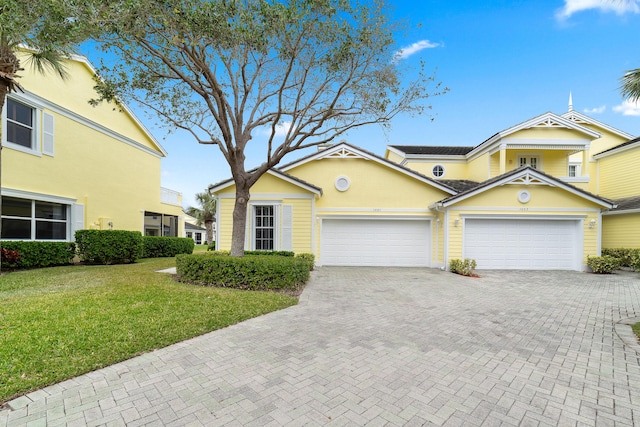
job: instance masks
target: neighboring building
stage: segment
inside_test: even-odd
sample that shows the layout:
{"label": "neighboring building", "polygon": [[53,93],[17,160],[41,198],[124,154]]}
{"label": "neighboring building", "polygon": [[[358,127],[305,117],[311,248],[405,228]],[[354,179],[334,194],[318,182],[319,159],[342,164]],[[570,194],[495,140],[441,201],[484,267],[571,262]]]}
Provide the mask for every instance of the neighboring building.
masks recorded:
{"label": "neighboring building", "polygon": [[[607,246],[640,246],[638,238],[621,239],[613,236],[613,230],[634,226],[639,231],[640,205],[640,174],[624,163],[640,161],[640,142],[629,135],[570,109],[566,114],[546,113],[497,133],[478,145],[461,147],[392,145],[387,148],[384,158],[343,142],[268,172],[252,188],[248,214],[246,249],[277,249],[315,253],[317,265],[360,265],[446,267],[451,259],[475,258],[479,269],[549,269],[584,270],[588,256],[600,255],[604,240]],[[231,179],[209,187],[218,200],[218,240],[220,249],[230,249],[235,186]],[[626,199],[629,204],[617,206],[614,199]]]}
{"label": "neighboring building", "polygon": [[66,65],[70,78],[64,80],[53,74],[43,77],[27,67],[20,82],[26,88],[24,93],[9,94],[2,116],[2,238],[16,240],[73,240],[75,231],[81,229],[113,229],[136,230],[148,235],[181,236],[184,228],[181,209],[182,197],[180,193],[160,187],[160,162],[167,154],[163,148],[127,108],[105,104],[97,107],[90,106],[88,100],[96,96],[93,90],[95,72],[86,59],[74,56]]}
{"label": "neighboring building", "polygon": [[[192,238],[197,245],[206,244],[211,244],[211,242],[207,242],[206,228],[201,226],[197,226],[197,220],[190,215],[184,214],[185,222],[185,232],[184,237]],[[215,240],[216,225],[214,221],[213,226],[213,237]]]}

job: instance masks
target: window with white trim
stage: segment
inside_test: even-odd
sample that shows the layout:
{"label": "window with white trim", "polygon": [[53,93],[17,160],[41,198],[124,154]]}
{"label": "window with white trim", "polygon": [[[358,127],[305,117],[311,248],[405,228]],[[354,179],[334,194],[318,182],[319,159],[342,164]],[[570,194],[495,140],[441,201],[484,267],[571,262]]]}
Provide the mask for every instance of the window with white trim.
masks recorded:
{"label": "window with white trim", "polygon": [[57,203],[8,197],[2,197],[2,239],[19,240],[67,240],[69,236],[70,205]]}
{"label": "window with white trim", "polygon": [[569,164],[568,169],[568,176],[571,177],[575,177],[580,176],[581,172],[581,165],[579,164]]}
{"label": "window with white trim", "polygon": [[540,165],[540,157],[538,156],[518,156],[518,163],[519,167],[525,166],[529,166],[533,168],[534,169],[538,169]]}
{"label": "window with white trim", "polygon": [[7,97],[5,107],[3,110],[2,137],[3,145],[9,148],[37,155],[45,154],[50,156],[54,156],[54,116],[50,113],[43,110],[43,108],[28,100],[23,99],[25,96],[19,98]]}
{"label": "window with white trim", "polygon": [[6,98],[6,143],[15,144],[31,150],[36,150],[36,135],[35,131],[36,113],[36,109],[10,98]]}
{"label": "window with white trim", "polygon": [[256,205],[253,210],[254,216],[253,226],[254,232],[254,250],[274,250],[275,246],[275,206],[271,205]]}
{"label": "window with white trim", "polygon": [[444,175],[445,171],[444,167],[441,165],[435,165],[432,169],[432,175],[437,178],[441,177]]}

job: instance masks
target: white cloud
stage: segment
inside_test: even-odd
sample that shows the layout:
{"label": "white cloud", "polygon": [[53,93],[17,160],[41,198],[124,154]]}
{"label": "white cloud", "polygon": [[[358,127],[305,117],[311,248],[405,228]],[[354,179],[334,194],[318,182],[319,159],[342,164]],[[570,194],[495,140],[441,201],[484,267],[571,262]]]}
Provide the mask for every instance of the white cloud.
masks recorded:
{"label": "white cloud", "polygon": [[621,113],[626,116],[640,116],[640,102],[633,102],[629,100],[625,100],[623,103],[617,106],[613,107],[613,111],[618,112],[616,113]]}
{"label": "white cloud", "polygon": [[584,109],[584,112],[588,114],[599,114],[603,113],[606,109],[606,106],[604,105],[601,106],[592,108],[588,108]]}
{"label": "white cloud", "polygon": [[[289,121],[283,121],[285,122],[278,123],[276,126],[275,132],[275,136],[280,137],[284,137],[287,133],[291,127],[292,123]],[[263,128],[262,133],[266,136],[270,136],[271,134],[271,126],[266,126],[268,127]]]}
{"label": "white cloud", "polygon": [[576,13],[587,10],[594,9],[604,12],[614,12],[620,15],[627,13],[639,13],[640,11],[639,0],[565,0],[565,4],[563,8],[559,9],[556,13],[556,18],[559,20],[564,21]]}
{"label": "white cloud", "polygon": [[406,59],[416,53],[425,49],[438,47],[441,44],[431,42],[428,40],[422,40],[400,49],[394,54],[393,58],[395,62]]}

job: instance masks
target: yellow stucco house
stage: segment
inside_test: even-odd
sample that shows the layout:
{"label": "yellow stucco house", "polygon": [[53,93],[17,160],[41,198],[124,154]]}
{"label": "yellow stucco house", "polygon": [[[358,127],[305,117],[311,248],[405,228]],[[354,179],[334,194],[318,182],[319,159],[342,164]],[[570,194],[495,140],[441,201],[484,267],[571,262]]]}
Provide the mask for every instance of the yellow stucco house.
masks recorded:
{"label": "yellow stucco house", "polygon": [[[315,253],[318,265],[403,266],[446,267],[452,258],[474,258],[480,269],[543,269],[584,270],[588,256],[600,255],[602,247],[640,247],[640,174],[627,164],[640,161],[640,139],[570,109],[564,114],[546,113],[499,132],[474,147],[388,145],[384,158],[344,142],[333,145],[269,172],[252,187],[248,218],[246,248],[286,250]],[[235,186],[231,179],[209,187],[218,200],[218,240],[220,249],[230,249]],[[635,227],[635,236],[629,232],[628,227]]]}
{"label": "yellow stucco house", "polygon": [[2,115],[2,240],[73,240],[75,231],[81,229],[118,229],[139,231],[147,235],[182,236],[183,228],[181,193],[160,187],[161,159],[168,154],[126,106],[120,110],[112,105],[89,106],[88,100],[95,96],[93,91],[95,71],[86,59],[75,56],[65,61],[69,78],[65,80],[53,74],[45,76],[36,73],[27,65],[20,82],[26,91],[9,94]]}

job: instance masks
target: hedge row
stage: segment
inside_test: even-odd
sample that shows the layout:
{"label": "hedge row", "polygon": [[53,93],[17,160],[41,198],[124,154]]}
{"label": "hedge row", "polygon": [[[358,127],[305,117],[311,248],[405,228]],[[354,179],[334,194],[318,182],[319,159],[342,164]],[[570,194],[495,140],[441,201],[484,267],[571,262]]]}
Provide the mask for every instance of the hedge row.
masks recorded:
{"label": "hedge row", "polygon": [[4,241],[2,244],[2,268],[28,268],[56,266],[69,264],[75,256],[75,244],[68,242],[12,241]]}
{"label": "hedge row", "polygon": [[190,254],[194,251],[195,244],[192,238],[171,237],[145,236],[143,238],[143,258],[173,257],[179,254]]}
{"label": "hedge row", "polygon": [[138,258],[172,257],[178,254],[189,254],[193,252],[194,246],[193,240],[189,238],[142,236],[140,232],[117,230],[80,230],[75,233],[76,242],[16,241],[2,241],[0,254],[2,262],[2,267],[16,269],[45,267],[63,265],[71,263],[76,255],[83,261],[89,264],[114,264],[135,262]]}
{"label": "hedge row", "polygon": [[640,249],[636,248],[633,249],[629,248],[609,248],[605,249],[602,249],[602,256],[611,256],[615,258],[619,259],[620,266],[633,268],[635,270],[640,270]]}
{"label": "hedge row", "polygon": [[296,291],[308,280],[311,266],[308,258],[278,255],[273,256],[253,255],[246,255],[242,257],[232,257],[220,254],[205,254],[180,255],[176,256],[177,275],[181,281],[206,285],[247,290],[281,290]]}

